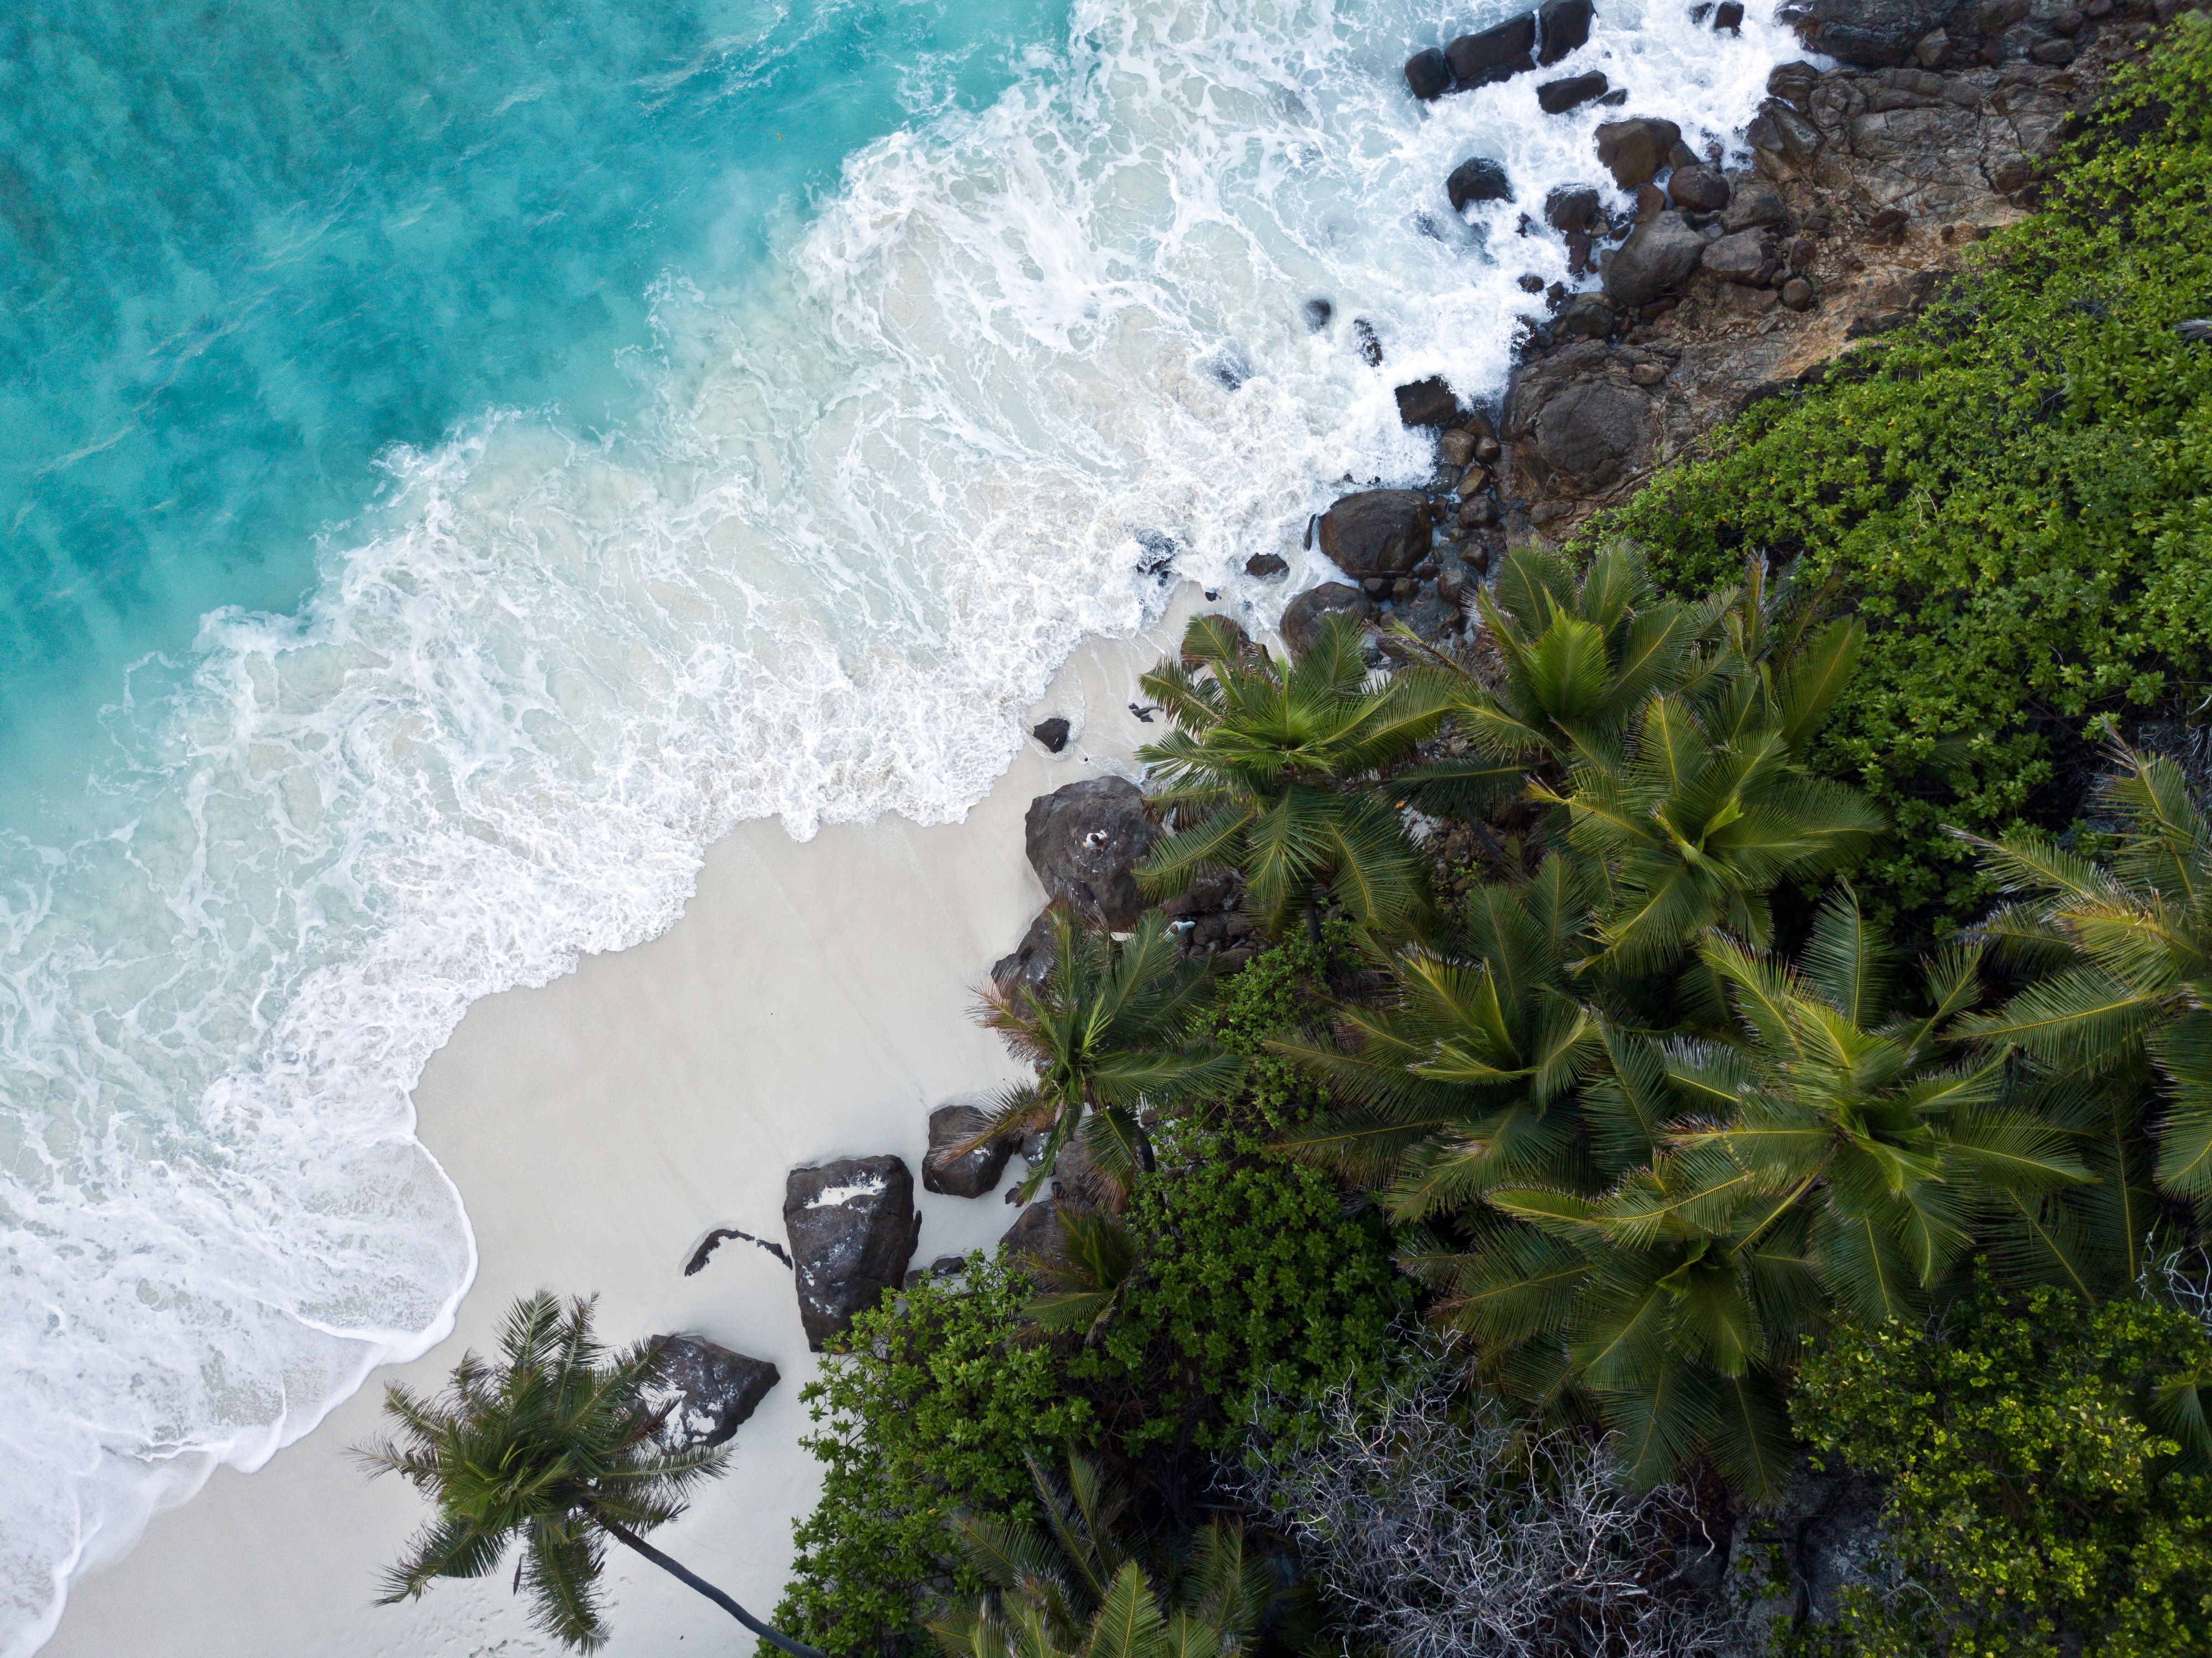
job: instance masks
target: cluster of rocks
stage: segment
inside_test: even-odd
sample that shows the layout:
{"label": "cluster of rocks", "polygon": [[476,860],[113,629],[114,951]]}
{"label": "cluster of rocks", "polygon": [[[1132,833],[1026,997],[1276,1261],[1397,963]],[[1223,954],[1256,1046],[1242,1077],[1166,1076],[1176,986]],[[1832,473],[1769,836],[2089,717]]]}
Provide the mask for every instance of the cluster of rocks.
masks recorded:
{"label": "cluster of rocks", "polygon": [[[1437,430],[1437,471],[1422,489],[1352,491],[1318,518],[1321,548],[1348,578],[1298,595],[1279,623],[1286,643],[1302,649],[1328,614],[1389,615],[1431,638],[1465,629],[1467,601],[1508,544],[1560,540],[1753,402],[1820,382],[1854,343],[1909,320],[1940,291],[1970,245],[2033,207],[2039,171],[2112,62],[2135,51],[2160,21],[2197,0],[1805,0],[1784,14],[1832,67],[1791,62],[1772,72],[1765,101],[1745,132],[1751,162],[1731,166],[1721,144],[1695,148],[1665,112],[1631,112],[1600,125],[1589,182],[1556,191],[1520,219],[1522,235],[1557,237],[1582,290],[1522,277],[1541,307],[1529,316],[1507,393],[1495,408],[1466,408],[1438,379],[1397,388],[1403,422]],[[1408,84],[1425,98],[1541,66],[1551,8],[1543,8],[1408,63]],[[1515,199],[1504,168],[1476,156],[1445,180],[1454,207]],[[1741,23],[1741,7],[1693,8],[1716,30]]]}
{"label": "cluster of rocks", "polygon": [[[994,963],[990,976],[1002,990],[1043,984],[1053,969],[1053,905],[1064,905],[1091,927],[1123,935],[1133,930],[1148,906],[1134,872],[1160,833],[1135,782],[1110,774],[1071,783],[1033,800],[1025,817],[1025,853],[1048,899],[1014,950]],[[1199,878],[1182,894],[1160,903],[1185,954],[1219,958],[1223,966],[1239,965],[1257,950],[1255,929],[1242,912],[1242,881],[1225,874]]]}
{"label": "cluster of rocks", "polygon": [[[1443,48],[1430,48],[1415,54],[1404,66],[1407,85],[1416,97],[1427,102],[1452,91],[1465,91],[1498,83],[1557,63],[1587,43],[1595,14],[1592,0],[1547,0],[1540,7],[1480,32],[1462,35]],[[1538,90],[1542,107],[1556,112],[1609,94],[1605,76],[1594,73],[1545,82]]]}

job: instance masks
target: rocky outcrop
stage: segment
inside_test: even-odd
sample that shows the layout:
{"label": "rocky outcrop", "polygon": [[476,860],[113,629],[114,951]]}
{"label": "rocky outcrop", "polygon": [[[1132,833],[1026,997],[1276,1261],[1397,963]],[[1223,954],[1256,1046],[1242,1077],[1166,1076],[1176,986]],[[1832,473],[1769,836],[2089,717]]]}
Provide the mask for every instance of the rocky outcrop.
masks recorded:
{"label": "rocky outcrop", "polygon": [[641,1393],[642,1400],[659,1420],[654,1434],[655,1441],[670,1454],[714,1448],[728,1441],[781,1379],[777,1367],[771,1362],[738,1353],[690,1333],[655,1336],[651,1344],[658,1363],[652,1380]]}
{"label": "rocky outcrop", "polygon": [[1669,155],[1682,137],[1679,125],[1671,120],[1638,118],[1601,125],[1596,131],[1597,161],[1611,173],[1620,189],[1631,191],[1652,180],[1668,163]]}
{"label": "rocky outcrop", "polygon": [[1409,573],[1428,554],[1434,515],[1429,501],[1418,490],[1375,489],[1339,499],[1319,519],[1318,536],[1321,550],[1339,568],[1357,580],[1394,577]]}
{"label": "rocky outcrop", "polygon": [[1000,992],[1010,993],[1020,987],[1041,988],[1051,976],[1056,957],[1052,913],[1048,908],[1035,917],[1015,950],[994,963],[989,975]]}
{"label": "rocky outcrop", "polygon": [[787,1178],[783,1218],[794,1271],[801,1319],[811,1347],[818,1351],[829,1338],[847,1329],[856,1314],[877,1304],[884,1291],[899,1286],[918,1239],[921,1218],[915,1206],[911,1174],[902,1159],[891,1155],[845,1159],[792,1170]]}
{"label": "rocky outcrop", "polygon": [[1045,1197],[1025,1206],[1001,1237],[1000,1249],[1009,1256],[1036,1255],[1050,1248],[1057,1235],[1057,1201]]}
{"label": "rocky outcrop", "polygon": [[1331,615],[1351,614],[1364,621],[1371,616],[1373,606],[1360,588],[1339,582],[1323,583],[1297,596],[1286,608],[1278,624],[1282,638],[1294,659],[1310,650],[1317,641],[1323,621]]}
{"label": "rocky outcrop", "polygon": [[1050,899],[1066,903],[1091,924],[1115,932],[1133,930],[1146,907],[1133,871],[1150,849],[1158,830],[1145,812],[1140,789],[1128,780],[1108,775],[1073,783],[1033,800],[1025,818],[1025,846],[1028,858]]}
{"label": "rocky outcrop", "polygon": [[1882,1522],[1883,1497],[1878,1486],[1856,1476],[1825,1476],[1801,1469],[1785,1485],[1771,1507],[1741,1515],[1729,1535],[1723,1595],[1744,1620],[1752,1638],[1742,1645],[1747,1653],[1765,1653],[1773,1637],[1794,1629],[1832,1627],[1842,1608],[1843,1591],[1854,1587],[1879,1593],[1897,1589],[1898,1573]]}
{"label": "rocky outcrop", "polygon": [[1612,373],[1613,351],[1603,342],[1589,341],[1569,347],[1531,366],[1516,380],[1507,405],[1504,435],[1511,458],[1507,493],[1515,497],[1566,496],[1579,499],[1600,496],[1648,465],[1655,424],[1650,396],[1630,374]]}
{"label": "rocky outcrop", "polygon": [[975,1105],[955,1102],[932,1110],[928,1121],[928,1150],[923,1163],[923,1185],[928,1192],[969,1199],[979,1198],[996,1188],[1014,1149],[1014,1140],[1002,1137],[956,1155],[956,1148],[970,1139],[981,1127],[985,1114]]}
{"label": "rocky outcrop", "polygon": [[1456,38],[1443,51],[1458,89],[1470,89],[1498,82],[1536,67],[1537,19],[1531,12],[1481,31]]}
{"label": "rocky outcrop", "polygon": [[[1856,67],[1873,68],[1900,65],[1908,61],[1919,41],[1941,29],[1961,7],[1960,0],[1802,0],[1784,13],[1796,27],[1808,48]],[[1988,9],[1969,5],[1968,9]]]}
{"label": "rocky outcrop", "polygon": [[1604,292],[1617,306],[1632,308],[1647,305],[1681,286],[1698,267],[1708,252],[1705,238],[1677,213],[1662,212],[1637,226],[1620,248],[1613,252],[1605,270]]}

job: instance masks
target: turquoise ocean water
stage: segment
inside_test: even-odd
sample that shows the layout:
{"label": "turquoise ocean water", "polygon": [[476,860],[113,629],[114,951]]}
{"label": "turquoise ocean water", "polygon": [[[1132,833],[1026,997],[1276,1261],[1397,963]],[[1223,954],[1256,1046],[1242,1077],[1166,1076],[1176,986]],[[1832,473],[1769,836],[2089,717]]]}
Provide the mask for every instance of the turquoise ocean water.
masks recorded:
{"label": "turquoise ocean water", "polygon": [[[1421,109],[1400,79],[1407,50],[1505,14],[1504,0],[22,0],[0,12],[0,1658],[38,1647],[75,1573],[126,1550],[154,1505],[186,1498],[220,1461],[251,1467],[307,1430],[379,1363],[424,1351],[474,1270],[464,1200],[413,1137],[408,1090],[471,1000],[657,934],[678,917],[708,844],[738,822],[957,818],[1005,768],[1025,708],[1085,632],[1131,629],[1164,601],[1156,551],[1262,624],[1285,595],[1241,575],[1255,551],[1289,556],[1294,588],[1328,576],[1301,532],[1344,477],[1413,477],[1430,460],[1395,419],[1394,384],[1437,372],[1475,395],[1503,382],[1525,273],[1563,276],[1564,253],[1500,203],[1452,216],[1441,181],[1472,153],[1504,161],[1524,203],[1589,176],[1593,111],[1544,118],[1527,80]],[[1718,41],[1673,0],[1613,0],[1578,59],[1719,143],[1750,116],[1787,34],[1765,21]],[[1355,317],[1384,342],[1381,369],[1359,353]]]}

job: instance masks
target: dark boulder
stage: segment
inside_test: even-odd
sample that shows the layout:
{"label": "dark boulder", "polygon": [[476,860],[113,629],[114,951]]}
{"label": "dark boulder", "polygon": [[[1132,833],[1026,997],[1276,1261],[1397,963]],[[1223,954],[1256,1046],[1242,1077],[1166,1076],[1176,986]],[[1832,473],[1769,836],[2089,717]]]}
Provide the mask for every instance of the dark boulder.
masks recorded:
{"label": "dark boulder", "polygon": [[1541,48],[1538,63],[1547,67],[1588,43],[1595,13],[1593,0],[1547,0],[1539,8],[1538,19]]}
{"label": "dark boulder", "polygon": [[1063,717],[1055,716],[1042,721],[1032,728],[1031,736],[1049,752],[1056,755],[1064,750],[1071,732],[1070,722]]}
{"label": "dark boulder", "polygon": [[1630,191],[1653,179],[1668,161],[1674,147],[1680,139],[1680,128],[1672,121],[1646,118],[1638,118],[1600,125],[1595,132],[1598,161],[1610,171],[1620,187]]}
{"label": "dark boulder", "polygon": [[1712,20],[1712,27],[1715,31],[1739,33],[1745,16],[1745,7],[1741,0],[1722,0],[1716,9]]}
{"label": "dark boulder", "polygon": [[1289,566],[1287,561],[1276,554],[1257,554],[1249,557],[1244,565],[1245,574],[1256,579],[1273,580],[1287,575]]}
{"label": "dark boulder", "polygon": [[1513,193],[1508,176],[1501,163],[1484,158],[1472,158],[1457,166],[1447,179],[1447,191],[1454,210],[1462,210],[1471,203],[1513,199]]}
{"label": "dark boulder", "polygon": [[819,1351],[829,1337],[848,1328],[855,1315],[877,1304],[884,1291],[900,1285],[918,1239],[921,1217],[915,1207],[912,1175],[902,1159],[892,1156],[838,1159],[826,1164],[793,1169],[787,1177],[784,1215],[802,1321],[811,1348]]}
{"label": "dark boulder", "polygon": [[777,1367],[771,1362],[740,1354],[689,1333],[656,1336],[650,1343],[657,1362],[653,1378],[641,1391],[642,1402],[660,1419],[653,1438],[671,1454],[714,1448],[728,1441],[781,1379]]}
{"label": "dark boulder", "polygon": [[1470,88],[1497,82],[1535,66],[1536,16],[1530,12],[1486,30],[1456,38],[1444,50],[1452,73],[1461,88]]}
{"label": "dark boulder", "polygon": [[989,975],[1000,991],[1010,993],[1020,987],[1041,987],[1050,976],[1055,963],[1054,930],[1049,908],[1035,918],[1015,950],[994,963]]}
{"label": "dark boulder", "polygon": [[1650,418],[1649,401],[1636,392],[1604,379],[1590,379],[1569,385],[1544,404],[1534,423],[1537,449],[1555,478],[1577,494],[1599,494],[1621,482],[1635,468],[1649,442]]}
{"label": "dark boulder", "polygon": [[1418,491],[1377,489],[1339,499],[1320,519],[1319,538],[1322,550],[1338,568],[1356,579],[1407,574],[1430,552],[1433,518],[1430,501]]}
{"label": "dark boulder", "polygon": [[1330,615],[1350,614],[1364,622],[1371,614],[1371,604],[1358,587],[1336,581],[1322,584],[1296,597],[1286,608],[1279,623],[1279,631],[1294,658],[1304,655],[1317,642],[1322,623]]}
{"label": "dark boulder", "polygon": [[1050,899],[1066,903],[1092,924],[1116,932],[1133,930],[1146,906],[1133,871],[1150,849],[1157,832],[1146,813],[1139,788],[1124,778],[1103,776],[1073,783],[1033,800],[1024,818],[1027,856]]}
{"label": "dark boulder", "polygon": [[1959,7],[1959,0],[1801,0],[1784,12],[1807,48],[1860,68],[1896,67],[1906,64],[1920,39],[1942,29]]}
{"label": "dark boulder", "polygon": [[952,1150],[969,1139],[981,1127],[986,1114],[974,1105],[954,1103],[938,1108],[930,1114],[928,1127],[929,1148],[923,1163],[923,1185],[929,1192],[969,1199],[977,1198],[995,1189],[1015,1147],[1012,1139],[1001,1137],[956,1157]]}
{"label": "dark boulder", "polygon": [[1317,333],[1326,329],[1333,319],[1334,307],[1329,300],[1316,297],[1304,301],[1301,312],[1310,331]]}
{"label": "dark boulder", "polygon": [[1631,308],[1647,305],[1687,280],[1698,265],[1706,248],[1705,240],[1677,213],[1662,212],[1638,225],[1611,258],[1604,279],[1605,292],[1619,305]]}
{"label": "dark boulder", "polygon": [[1553,228],[1564,233],[1579,231],[1588,227],[1600,205],[1601,198],[1596,188],[1583,186],[1560,186],[1553,189],[1546,197],[1545,219]]}
{"label": "dark boulder", "polygon": [[1611,85],[1605,74],[1594,71],[1545,83],[1538,88],[1538,100],[1540,110],[1550,114],[1563,113],[1604,97]]}
{"label": "dark boulder", "polygon": [[1409,88],[1417,99],[1425,101],[1433,100],[1450,88],[1452,71],[1444,52],[1436,48],[1429,48],[1417,53],[1406,62],[1404,72]]}
{"label": "dark boulder", "polygon": [[1410,427],[1449,425],[1458,418],[1460,407],[1449,385],[1441,377],[1432,377],[1395,387],[1395,395],[1402,423]]}
{"label": "dark boulder", "polygon": [[1701,259],[1701,269],[1721,280],[1746,284],[1755,284],[1762,270],[1770,267],[1771,249],[1760,231],[1753,229],[1723,235],[1706,244]]}
{"label": "dark boulder", "polygon": [[1057,1237],[1057,1203],[1054,1199],[1045,1198],[1024,1206],[1001,1238],[1000,1248],[1004,1254],[1015,1256],[1040,1254],[1050,1248]]}
{"label": "dark boulder", "polygon": [[1727,208],[1732,193],[1728,181],[1717,170],[1700,165],[1676,167],[1670,175],[1667,187],[1667,193],[1675,205],[1694,212],[1717,212]]}
{"label": "dark boulder", "polygon": [[1754,177],[1741,180],[1735,186],[1720,222],[1725,234],[1749,229],[1783,226],[1789,217],[1785,201],[1771,184]]}

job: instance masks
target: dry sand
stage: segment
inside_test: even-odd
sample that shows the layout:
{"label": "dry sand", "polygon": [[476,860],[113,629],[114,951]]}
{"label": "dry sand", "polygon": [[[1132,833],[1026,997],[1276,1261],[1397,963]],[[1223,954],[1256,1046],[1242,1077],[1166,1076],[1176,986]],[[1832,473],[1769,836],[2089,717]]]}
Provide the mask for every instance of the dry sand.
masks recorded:
{"label": "dry sand", "polygon": [[[1012,1063],[968,1014],[990,962],[1013,947],[1044,896],[1024,857],[1022,817],[1034,795],[1103,770],[1127,772],[1133,748],[1160,731],[1127,712],[1136,680],[1194,607],[1188,598],[1142,640],[1086,643],[1032,715],[1068,714],[1078,735],[1058,757],[1026,741],[1008,774],[962,823],[921,829],[900,820],[830,829],[799,845],[775,823],[751,823],[710,849],[687,913],[659,939],[583,963],[552,985],[499,995],[474,1005],[416,1089],[420,1135],[458,1184],[477,1233],[481,1266],[452,1336],[417,1363],[380,1373],[316,1430],[252,1474],[225,1468],[186,1506],[157,1516],[133,1552],[75,1588],[49,1658],[518,1658],[560,1649],[530,1630],[505,1578],[443,1583],[406,1607],[372,1606],[376,1577],[427,1510],[407,1486],[362,1479],[346,1449],[374,1434],[385,1379],[434,1388],[466,1346],[485,1349],[513,1298],[541,1287],[599,1294],[600,1331],[612,1341],[684,1329],[776,1363],[783,1380],[735,1439],[732,1472],[655,1541],[764,1617],[775,1602],[791,1557],[791,1527],[818,1488],[798,1392],[812,1374],[787,1271],[761,1248],[728,1241],[696,1277],[682,1269],[708,1229],[732,1225],[780,1242],[785,1171],[836,1156],[896,1152],[919,1171],[929,1109],[1010,1080]],[[753,1650],[752,1637],[692,1592],[618,1548],[610,1554],[611,1658]],[[1013,1216],[996,1193],[975,1202],[924,1194],[918,1263],[994,1242]]]}

